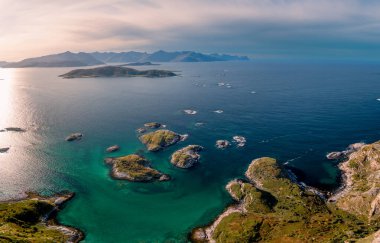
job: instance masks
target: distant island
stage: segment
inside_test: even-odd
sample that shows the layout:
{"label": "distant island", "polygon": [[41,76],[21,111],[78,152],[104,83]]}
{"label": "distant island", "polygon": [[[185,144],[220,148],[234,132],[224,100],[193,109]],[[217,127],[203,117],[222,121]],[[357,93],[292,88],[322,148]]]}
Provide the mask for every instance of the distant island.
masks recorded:
{"label": "distant island", "polygon": [[86,66],[99,65],[104,64],[103,62],[98,60],[91,55],[87,53],[82,52],[78,53],[66,52],[64,53],[56,54],[39,57],[25,59],[19,62],[6,63],[1,67],[6,68],[15,68],[36,67],[69,67]]}
{"label": "distant island", "polygon": [[157,64],[150,62],[131,62],[133,63],[129,63],[121,65],[119,66],[150,66],[159,65],[161,64]]}
{"label": "distant island", "polygon": [[167,52],[162,50],[153,53],[139,52],[132,51],[128,52],[96,52],[88,53],[84,52],[74,53],[69,51],[62,53],[49,55],[38,57],[28,58],[18,62],[10,62],[0,61],[0,67],[7,68],[45,67],[77,67],[86,66],[103,65],[109,63],[124,63],[133,62],[127,65],[134,66],[151,65],[155,65],[150,62],[203,62],[226,61],[246,61],[250,59],[245,56],[238,56],[222,54],[206,54],[190,51]]}
{"label": "distant island", "polygon": [[83,78],[106,77],[147,77],[151,78],[162,77],[169,77],[176,76],[176,74],[170,71],[162,70],[144,70],[142,71],[130,68],[118,66],[104,66],[102,67],[93,68],[87,69],[77,69],[61,75],[58,77],[67,78]]}

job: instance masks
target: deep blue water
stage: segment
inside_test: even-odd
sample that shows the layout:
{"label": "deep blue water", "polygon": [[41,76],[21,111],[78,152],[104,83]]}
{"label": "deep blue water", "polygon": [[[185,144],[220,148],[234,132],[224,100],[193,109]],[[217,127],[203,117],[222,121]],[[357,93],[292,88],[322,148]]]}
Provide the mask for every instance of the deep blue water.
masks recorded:
{"label": "deep blue water", "polygon": [[[59,221],[82,229],[87,235],[86,242],[161,242],[169,239],[179,242],[186,241],[186,235],[193,227],[210,222],[231,200],[223,188],[231,178],[241,177],[251,160],[264,156],[274,157],[281,163],[296,169],[300,178],[308,184],[319,188],[333,190],[339,185],[339,172],[336,167],[336,162],[327,160],[325,156],[329,151],[342,150],[348,145],[355,142],[372,142],[380,139],[380,69],[380,65],[370,64],[312,64],[243,62],[218,62],[214,63],[165,63],[157,68],[179,71],[179,77],[157,79],[133,78],[62,79],[57,77],[71,69],[61,68],[0,69],[0,127],[19,126],[29,129],[26,133],[0,133],[0,146],[12,146],[8,153],[0,155],[0,199],[18,197],[24,191],[36,191],[49,194],[67,189],[77,193],[76,197],[60,214]],[[103,162],[105,148],[118,143],[123,149],[115,155],[122,155],[141,151],[152,161],[154,167],[173,176],[173,181],[147,184],[116,181],[109,178],[108,169]],[[188,140],[159,153],[148,153],[138,140],[135,129],[150,121],[157,121],[167,125],[168,129],[183,134],[190,134]],[[200,165],[190,170],[175,169],[167,160],[172,152],[188,144],[198,144],[205,147]],[[217,150],[214,146],[216,139],[231,139],[235,134],[247,137],[247,145],[243,148],[231,147],[225,150]],[[84,133],[84,137],[80,142],[68,143],[63,140],[66,135],[78,131]],[[182,109],[193,109],[199,112],[195,115],[185,115]],[[231,84],[231,88],[217,86],[219,82]],[[198,122],[206,123],[201,128],[194,125]],[[223,114],[217,114],[212,111],[222,109]]]}

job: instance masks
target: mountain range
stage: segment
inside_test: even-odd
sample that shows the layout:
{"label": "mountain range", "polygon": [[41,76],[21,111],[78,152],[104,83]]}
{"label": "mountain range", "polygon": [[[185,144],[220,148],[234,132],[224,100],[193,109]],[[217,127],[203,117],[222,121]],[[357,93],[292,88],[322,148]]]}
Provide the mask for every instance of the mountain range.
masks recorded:
{"label": "mountain range", "polygon": [[202,62],[225,61],[245,61],[250,59],[245,56],[238,56],[222,54],[206,54],[190,51],[185,51],[167,52],[161,50],[153,53],[131,51],[127,52],[94,52],[90,53],[80,52],[79,53],[67,52],[38,57],[30,58],[17,62],[0,62],[0,66],[6,68],[38,67],[72,67],[89,66],[100,65],[108,63],[148,62]]}

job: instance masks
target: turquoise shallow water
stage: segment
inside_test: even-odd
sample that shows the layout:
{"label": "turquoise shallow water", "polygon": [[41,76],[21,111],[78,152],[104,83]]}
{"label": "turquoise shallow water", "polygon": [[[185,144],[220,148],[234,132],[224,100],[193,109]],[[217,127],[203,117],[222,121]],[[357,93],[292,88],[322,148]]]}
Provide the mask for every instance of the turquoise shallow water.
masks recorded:
{"label": "turquoise shallow water", "polygon": [[[370,142],[380,139],[380,96],[380,66],[359,64],[298,64],[243,62],[224,62],[220,63],[176,63],[162,64],[160,68],[179,71],[180,77],[156,79],[139,78],[91,79],[61,79],[56,76],[71,69],[61,68],[0,69],[0,127],[17,126],[28,128],[27,133],[0,133],[0,146],[12,146],[8,153],[0,155],[0,198],[5,199],[20,196],[22,192],[31,190],[46,194],[67,190],[76,191],[76,196],[59,215],[59,221],[80,228],[86,233],[85,242],[184,242],[191,228],[210,222],[231,200],[223,188],[230,179],[241,176],[252,159],[263,156],[273,156],[296,171],[300,179],[311,185],[326,189],[335,189],[339,182],[339,174],[335,162],[324,159],[327,152],[344,149],[348,144],[359,141]],[[135,183],[111,180],[108,174],[109,170],[104,164],[105,148],[118,143],[122,148],[116,155],[123,155],[140,151],[151,160],[154,167],[173,176],[173,181],[161,183]],[[188,140],[159,153],[148,153],[137,139],[135,129],[150,121],[157,121],[166,124],[168,128],[181,134],[189,133]],[[167,160],[174,150],[188,144],[199,144],[205,147],[200,165],[190,170],[174,169]],[[235,134],[247,137],[247,145],[243,148],[231,147],[223,151],[214,148],[216,139],[231,139]],[[84,133],[84,137],[80,142],[68,143],[63,140],[66,135],[78,131]],[[182,109],[196,109],[198,114],[191,116],[183,114]],[[218,87],[217,82],[230,83],[232,88]],[[195,122],[205,122],[204,126],[196,127]],[[225,110],[222,114],[213,113],[219,109]]]}

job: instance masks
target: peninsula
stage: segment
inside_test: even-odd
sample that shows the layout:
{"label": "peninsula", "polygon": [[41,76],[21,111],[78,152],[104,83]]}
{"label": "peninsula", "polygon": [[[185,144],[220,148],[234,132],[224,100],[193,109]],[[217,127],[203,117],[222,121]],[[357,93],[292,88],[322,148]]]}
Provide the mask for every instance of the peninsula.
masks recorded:
{"label": "peninsula", "polygon": [[0,242],[78,242],[84,238],[84,234],[80,230],[59,224],[55,219],[56,215],[65,203],[71,199],[74,195],[73,193],[65,192],[49,197],[43,197],[33,193],[29,193],[25,199],[10,201],[0,202]]}
{"label": "peninsula", "polygon": [[291,173],[286,169],[278,164],[275,159],[265,157],[253,160],[245,173],[246,178],[233,180],[225,187],[236,203],[230,206],[210,225],[192,230],[191,238],[192,242],[344,242],[370,242],[380,239],[380,186],[378,179],[380,172],[380,142],[362,146],[362,147],[352,153],[346,161],[340,164],[339,168],[343,171],[345,180],[344,189],[327,199],[321,194],[295,181]]}

